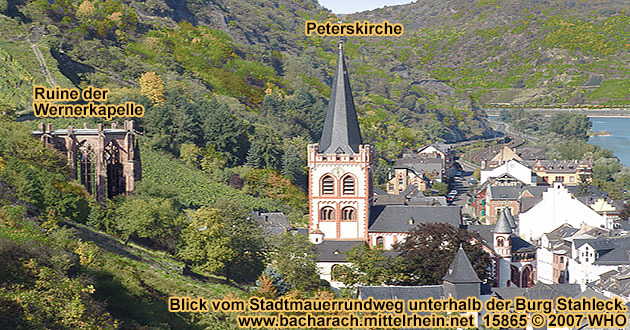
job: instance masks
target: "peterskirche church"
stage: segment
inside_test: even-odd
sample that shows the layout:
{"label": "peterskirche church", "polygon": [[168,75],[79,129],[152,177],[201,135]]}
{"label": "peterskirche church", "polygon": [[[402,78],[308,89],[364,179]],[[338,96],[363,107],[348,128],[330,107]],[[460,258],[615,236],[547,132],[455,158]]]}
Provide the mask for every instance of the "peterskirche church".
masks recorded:
{"label": "peterskirche church", "polygon": [[[321,276],[335,287],[344,286],[331,277],[333,268],[345,263],[346,253],[359,244],[367,244],[373,247],[380,246],[390,251],[394,244],[405,239],[409,232],[422,223],[447,223],[457,227],[462,227],[460,206],[426,203],[430,198],[417,191],[401,202],[380,204],[373,188],[374,156],[373,146],[363,143],[343,51],[343,43],[340,41],[337,65],[320,142],[308,145],[309,188],[308,192],[309,214],[309,240],[316,245]],[[502,287],[531,287],[535,262],[519,256],[535,252],[535,248],[514,234],[517,225],[506,224],[512,216],[507,214],[494,226],[488,226],[479,232],[484,240],[483,245],[493,261],[489,285]]]}

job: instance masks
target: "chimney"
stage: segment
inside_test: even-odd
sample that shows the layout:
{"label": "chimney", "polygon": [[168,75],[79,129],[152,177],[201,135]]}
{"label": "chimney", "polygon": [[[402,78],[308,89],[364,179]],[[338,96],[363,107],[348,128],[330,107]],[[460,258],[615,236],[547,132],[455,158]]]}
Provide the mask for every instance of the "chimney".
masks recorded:
{"label": "chimney", "polygon": [[88,129],[88,124],[89,123],[85,122],[83,124],[83,129]]}
{"label": "chimney", "polygon": [[103,130],[103,125],[102,123],[98,123],[97,127],[99,132],[102,132]]}

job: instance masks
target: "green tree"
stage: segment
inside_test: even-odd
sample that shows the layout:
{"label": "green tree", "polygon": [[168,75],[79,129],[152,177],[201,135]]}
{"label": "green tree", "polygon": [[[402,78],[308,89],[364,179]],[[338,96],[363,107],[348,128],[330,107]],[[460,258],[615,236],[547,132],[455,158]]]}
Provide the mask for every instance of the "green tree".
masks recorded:
{"label": "green tree", "polygon": [[336,266],[333,270],[332,277],[348,286],[365,285],[382,285],[396,282],[398,278],[399,263],[384,254],[383,248],[379,247],[371,248],[366,244],[362,244],[347,253],[346,261],[351,264]]}
{"label": "green tree", "polygon": [[549,120],[549,129],[554,132],[569,138],[576,138],[586,141],[588,138],[592,124],[586,115],[567,112],[561,112],[559,113],[554,113]]}
{"label": "green tree", "polygon": [[159,197],[132,197],[126,199],[117,209],[117,227],[128,239],[132,237],[145,238],[150,240],[159,245],[172,251],[175,249],[177,241],[183,222],[183,218],[179,213],[177,206],[172,200]]}
{"label": "green tree", "polygon": [[201,118],[203,122],[202,127],[205,143],[207,146],[214,145],[217,151],[223,152],[228,158],[228,164],[234,166],[242,163],[245,158],[249,145],[247,132],[249,127],[238,118],[232,114],[228,106],[214,99],[210,102],[201,104]]}
{"label": "green tree", "polygon": [[201,208],[189,214],[191,220],[187,227],[182,231],[180,246],[178,253],[178,257],[192,264],[201,270],[211,273],[216,273],[223,272],[227,263],[234,259],[236,253],[231,249],[230,245],[231,237],[225,234],[228,231],[227,224],[222,218],[223,217],[219,209],[208,207],[201,207]]}
{"label": "green tree", "polygon": [[433,183],[431,186],[432,189],[437,190],[438,194],[439,195],[443,196],[447,194],[448,192],[448,184],[441,182],[435,182],[437,183]]}
{"label": "green tree", "polygon": [[278,243],[271,255],[271,264],[281,274],[283,278],[292,288],[305,291],[318,287],[320,282],[319,273],[317,264],[315,247],[308,239],[305,235],[287,232],[279,236]]}
{"label": "green tree", "polygon": [[408,237],[402,242],[395,245],[394,250],[399,253],[403,276],[399,279],[401,285],[433,285],[440,284],[457,250],[461,243],[479,277],[483,279],[488,277],[487,271],[490,265],[490,258],[481,246],[481,237],[477,234],[446,224],[428,224],[424,223],[409,233]]}
{"label": "green tree", "polygon": [[221,201],[221,208],[203,207],[189,214],[191,221],[187,227],[182,232],[178,256],[184,260],[204,271],[223,275],[236,281],[249,282],[253,281],[261,274],[265,267],[264,262],[268,247],[260,227],[256,221],[247,217],[246,211],[236,203],[229,201]]}
{"label": "green tree", "polygon": [[190,143],[185,143],[180,146],[180,158],[186,163],[193,166],[198,167],[200,166],[200,162],[202,158],[202,152],[203,154],[202,148]]}
{"label": "green tree", "polygon": [[260,126],[256,126],[255,133],[252,137],[251,147],[250,148],[247,155],[247,165],[254,168],[260,168],[279,169],[281,164],[282,150],[280,135],[274,130],[268,127]]}

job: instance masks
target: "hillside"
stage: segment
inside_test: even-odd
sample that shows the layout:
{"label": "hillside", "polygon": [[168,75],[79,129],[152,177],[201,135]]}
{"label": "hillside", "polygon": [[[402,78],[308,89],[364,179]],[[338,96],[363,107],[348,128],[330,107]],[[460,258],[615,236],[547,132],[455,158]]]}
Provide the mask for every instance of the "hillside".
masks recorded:
{"label": "hillside", "polygon": [[[112,100],[140,99],[138,79],[146,72],[155,72],[164,80],[166,95],[182,95],[191,101],[217,96],[230,107],[234,114],[251,122],[273,125],[285,121],[276,110],[261,118],[264,98],[293,98],[305,93],[319,106],[312,115],[311,121],[299,125],[308,129],[307,140],[317,140],[336,57],[336,38],[306,38],[303,34],[303,21],[309,19],[337,19],[313,1],[201,1],[173,2],[160,0],[149,2],[51,2],[24,0],[10,3],[2,18],[4,30],[0,42],[4,66],[0,79],[4,107],[13,107],[28,113],[32,84],[45,84],[52,79],[64,87],[93,85],[112,88]],[[426,90],[405,88],[411,84],[423,84],[428,75],[423,71],[406,68],[409,72],[403,79],[385,58],[372,59],[356,56],[368,50],[350,40],[348,44],[349,64],[355,89],[356,99],[367,141],[376,144],[380,157],[395,158],[401,148],[393,146],[395,141],[411,147],[437,140],[460,140],[490,134],[483,118],[465,94],[453,95],[450,87],[439,84]],[[296,130],[288,124],[278,130],[283,138],[295,136]],[[37,60],[35,48],[41,50],[45,63]],[[397,132],[397,137],[391,137],[388,132]]]}
{"label": "hillside", "polygon": [[390,43],[382,43],[392,48],[395,57],[407,67],[419,68],[437,79],[446,81],[457,90],[470,92],[479,103],[507,103],[524,105],[593,104],[630,104],[630,17],[627,12],[627,2],[622,0],[600,1],[530,1],[496,0],[466,1],[453,0],[440,2],[424,1],[354,14],[344,19],[400,22],[405,25],[405,37]]}

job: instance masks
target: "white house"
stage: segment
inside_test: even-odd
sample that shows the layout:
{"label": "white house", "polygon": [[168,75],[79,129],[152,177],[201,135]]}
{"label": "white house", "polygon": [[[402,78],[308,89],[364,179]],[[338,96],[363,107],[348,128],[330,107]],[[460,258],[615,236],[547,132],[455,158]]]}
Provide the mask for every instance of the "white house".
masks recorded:
{"label": "white house", "polygon": [[550,232],[565,223],[570,225],[575,228],[580,228],[582,224],[595,227],[606,227],[607,223],[606,217],[597,213],[592,209],[575,198],[569,192],[561,183],[557,182],[544,193],[541,201],[526,212],[520,214],[519,231],[519,235],[528,241],[537,240],[545,233]]}
{"label": "white house", "polygon": [[505,163],[497,167],[488,169],[484,169],[480,171],[480,182],[486,182],[489,178],[493,178],[498,177],[506,173],[528,185],[535,184],[535,182],[533,182],[531,169],[516,160],[510,160]]}

